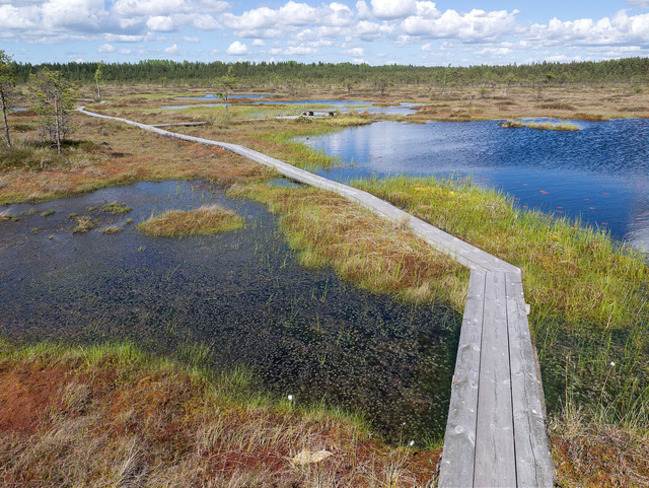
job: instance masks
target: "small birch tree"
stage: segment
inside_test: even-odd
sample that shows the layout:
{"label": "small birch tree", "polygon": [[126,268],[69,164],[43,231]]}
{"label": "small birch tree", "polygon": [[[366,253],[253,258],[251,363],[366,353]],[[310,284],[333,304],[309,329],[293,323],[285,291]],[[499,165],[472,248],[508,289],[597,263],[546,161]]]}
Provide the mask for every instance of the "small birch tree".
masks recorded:
{"label": "small birch tree", "polygon": [[228,68],[227,74],[219,77],[213,80],[212,86],[215,90],[214,96],[224,101],[226,112],[226,117],[228,117],[229,99],[230,94],[238,85],[238,81],[233,72],[233,68],[230,64]]}
{"label": "small birch tree", "polygon": [[6,113],[8,108],[9,100],[9,92],[15,85],[15,76],[11,67],[12,58],[2,50],[0,50],[0,104],[3,117],[5,138],[7,146],[11,147],[8,122]]}
{"label": "small birch tree", "polygon": [[100,85],[103,81],[103,73],[102,69],[104,64],[102,60],[98,64],[97,68],[94,75],[94,79],[96,83],[97,95],[97,99],[100,103],[101,99],[101,96]]}
{"label": "small birch tree", "polygon": [[77,91],[77,87],[62,76],[60,72],[43,68],[35,75],[30,75],[30,99],[37,104],[37,111],[41,117],[41,125],[45,134],[56,144],[59,155],[62,143],[74,129],[71,118],[71,114],[73,107],[73,101]]}

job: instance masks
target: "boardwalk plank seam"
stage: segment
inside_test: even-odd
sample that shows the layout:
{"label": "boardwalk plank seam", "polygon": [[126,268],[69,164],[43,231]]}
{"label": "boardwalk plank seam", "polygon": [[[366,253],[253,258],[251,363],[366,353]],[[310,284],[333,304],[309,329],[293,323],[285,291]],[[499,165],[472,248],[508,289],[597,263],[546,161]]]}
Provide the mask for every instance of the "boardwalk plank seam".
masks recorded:
{"label": "boardwalk plank seam", "polygon": [[[367,192],[318,176],[243,146],[175,133],[126,119],[90,112],[79,106],[78,111],[89,116],[126,123],[160,135],[221,148],[273,168],[281,174],[296,181],[334,192],[365,207],[384,218],[396,222],[407,222],[410,230],[437,250],[445,253],[472,270],[459,343],[465,346],[458,354],[451,392],[451,398],[439,480],[439,487],[470,486],[553,486],[554,470],[549,441],[545,427],[545,407],[536,354],[531,342],[525,307],[520,269],[425,222]],[[482,384],[479,378],[474,393],[471,380],[475,375],[475,361],[478,356],[478,374],[482,375],[483,348],[482,344],[485,324],[488,334],[505,335],[509,350],[513,344],[517,358],[508,353],[507,361],[495,363],[501,382],[509,381],[509,406],[511,425],[511,451],[515,448],[516,436],[521,453],[517,451],[510,455],[513,466],[503,466],[497,461],[491,470],[482,465],[488,454],[499,455],[500,445],[495,445],[493,436],[487,440],[478,438],[479,431],[488,437],[491,426],[480,426],[478,409]],[[486,413],[501,423],[500,427],[494,424],[493,433],[501,436],[507,427],[501,422],[496,393],[487,403]],[[501,285],[502,292],[487,300],[489,280],[493,280],[495,286]],[[493,324],[485,322],[493,313],[496,325],[504,326],[504,330],[488,330]],[[480,442],[494,451],[481,454],[476,448]],[[455,462],[453,456],[468,460],[466,464]],[[497,376],[484,381],[496,386]],[[467,401],[471,406],[474,396],[476,400],[474,411],[467,407]],[[459,361],[468,354],[468,367]],[[512,377],[512,358],[516,377]],[[490,358],[485,358],[486,364],[491,367]],[[527,441],[531,446],[524,450]],[[469,354],[472,346],[475,354]]]}

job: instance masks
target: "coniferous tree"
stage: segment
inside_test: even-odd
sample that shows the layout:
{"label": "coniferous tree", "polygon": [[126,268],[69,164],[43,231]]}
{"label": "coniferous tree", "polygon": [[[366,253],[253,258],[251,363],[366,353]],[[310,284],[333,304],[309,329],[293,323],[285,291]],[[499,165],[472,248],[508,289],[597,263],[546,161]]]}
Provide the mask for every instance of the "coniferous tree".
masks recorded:
{"label": "coniferous tree", "polygon": [[71,119],[71,113],[77,89],[75,85],[67,80],[57,71],[52,71],[47,68],[42,68],[37,74],[30,76],[30,99],[37,104],[37,111],[41,117],[41,123],[43,130],[57,146],[57,150],[60,155],[62,143],[73,130],[73,125]]}

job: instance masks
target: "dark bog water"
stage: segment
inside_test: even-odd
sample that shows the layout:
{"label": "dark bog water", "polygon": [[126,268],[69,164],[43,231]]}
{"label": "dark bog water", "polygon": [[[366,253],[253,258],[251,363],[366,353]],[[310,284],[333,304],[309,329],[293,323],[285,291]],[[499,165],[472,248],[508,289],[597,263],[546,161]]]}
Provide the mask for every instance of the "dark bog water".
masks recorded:
{"label": "dark bog water", "polygon": [[[321,401],[366,413],[377,430],[393,441],[443,435],[459,328],[459,314],[443,307],[414,307],[402,305],[389,298],[366,293],[338,279],[331,269],[307,270],[299,266],[276,226],[276,219],[255,202],[227,200],[219,189],[204,183],[166,182],[113,187],[89,194],[38,204],[11,205],[3,210],[20,217],[20,221],[0,223],[0,335],[24,342],[52,339],[76,343],[91,343],[127,338],[147,350],[167,354],[180,353],[197,345],[210,348],[212,365],[227,368],[242,364],[254,370],[263,389],[283,395],[293,394],[299,403]],[[213,202],[235,210],[245,217],[248,225],[242,230],[218,235],[178,239],[149,237],[136,232],[134,225],[166,209],[189,209]],[[98,228],[83,234],[72,234],[71,213],[91,216],[103,222]],[[134,209],[125,216],[116,216],[87,209],[115,201],[123,202]],[[109,235],[98,231],[109,224],[122,225],[124,231]],[[43,216],[51,208],[55,214]]]}
{"label": "dark bog water", "polygon": [[476,122],[432,122],[420,125],[386,122],[348,129],[333,134],[311,137],[303,142],[354,164],[349,166],[321,171],[324,176],[340,181],[375,175],[382,177],[394,175],[470,175],[477,184],[499,189],[511,195],[519,205],[573,218],[581,218],[585,223],[609,231],[613,237],[630,242],[649,251],[649,119],[627,119],[602,122],[575,122],[581,127],[581,131],[565,132],[525,129],[505,129],[498,126],[496,121]]}

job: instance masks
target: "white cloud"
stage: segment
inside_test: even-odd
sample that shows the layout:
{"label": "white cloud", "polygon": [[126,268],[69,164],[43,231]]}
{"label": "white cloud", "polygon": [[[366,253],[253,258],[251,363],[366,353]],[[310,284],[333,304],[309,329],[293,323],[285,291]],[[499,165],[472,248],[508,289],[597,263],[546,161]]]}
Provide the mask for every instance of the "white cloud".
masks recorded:
{"label": "white cloud", "polygon": [[315,48],[303,46],[291,46],[284,51],[284,54],[289,55],[301,55],[314,54],[317,52]]}
{"label": "white cloud", "polygon": [[115,51],[116,49],[115,47],[110,44],[107,43],[102,45],[97,49],[98,52],[103,53],[111,53]]}
{"label": "white cloud", "polygon": [[127,55],[131,54],[131,50],[127,48],[117,51],[123,55]]}
{"label": "white cloud", "polygon": [[617,45],[649,42],[649,14],[630,16],[624,11],[620,11],[611,18],[605,17],[597,21],[587,18],[570,21],[564,21],[554,18],[546,25],[534,24],[529,31],[529,37],[547,43],[564,45],[568,43],[578,45]]}
{"label": "white cloud", "polygon": [[42,21],[45,26],[54,27],[65,27],[63,26],[75,27],[79,30],[85,31],[98,29],[104,21],[108,20],[108,13],[104,8],[104,0],[50,0],[42,5],[41,9]]}
{"label": "white cloud", "polygon": [[175,27],[172,18],[168,16],[153,16],[148,19],[146,23],[147,28],[152,31],[161,32],[168,32],[173,31]]}
{"label": "white cloud", "polygon": [[370,18],[372,14],[370,9],[367,4],[364,0],[359,0],[356,4],[355,9],[356,7],[356,15],[357,19],[361,20],[365,20]]}
{"label": "white cloud", "polygon": [[401,27],[406,35],[433,38],[457,38],[470,41],[492,39],[499,36],[510,35],[517,31],[515,20],[516,16],[519,12],[515,10],[511,12],[503,11],[497,11],[487,12],[475,9],[468,13],[461,14],[453,10],[448,10],[438,16],[410,16],[402,22]]}
{"label": "white cloud", "polygon": [[118,35],[109,33],[104,36],[108,42],[141,42],[146,38],[141,35]]}
{"label": "white cloud", "polygon": [[417,9],[417,2],[414,0],[371,0],[372,10],[373,15],[377,18],[390,20],[394,19],[403,18],[416,13]]}
{"label": "white cloud", "polygon": [[11,5],[0,5],[0,26],[3,30],[6,29],[24,29],[26,30],[34,28],[39,19],[38,14],[38,10],[35,8],[18,8]]}
{"label": "white cloud", "polygon": [[173,44],[173,45],[166,48],[164,49],[165,53],[170,54],[174,54],[178,53],[179,49],[176,43]]}
{"label": "white cloud", "polygon": [[252,46],[257,47],[264,47],[266,44],[264,40],[260,39],[254,39],[252,43]]}
{"label": "white cloud", "polygon": [[629,4],[638,8],[647,9],[649,9],[649,0],[626,0]]}
{"label": "white cloud", "polygon": [[357,57],[361,58],[360,57],[364,56],[364,49],[359,47],[355,47],[357,48],[354,48],[347,50],[347,53],[353,56]]}
{"label": "white cloud", "polygon": [[226,52],[231,55],[245,55],[249,54],[249,50],[246,44],[242,43],[239,41],[234,41],[228,48]]}

